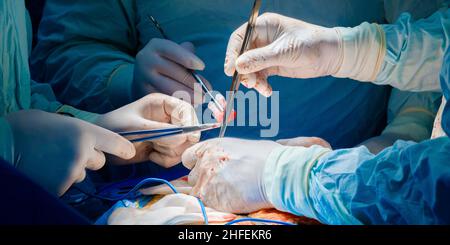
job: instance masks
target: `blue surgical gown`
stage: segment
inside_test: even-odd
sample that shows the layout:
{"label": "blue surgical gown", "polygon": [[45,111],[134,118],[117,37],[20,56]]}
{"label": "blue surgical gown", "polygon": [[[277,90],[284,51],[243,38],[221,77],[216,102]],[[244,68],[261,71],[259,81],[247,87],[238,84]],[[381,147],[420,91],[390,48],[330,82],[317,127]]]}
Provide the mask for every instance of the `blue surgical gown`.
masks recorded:
{"label": "blue surgical gown", "polygon": [[[314,218],[326,224],[450,224],[450,141],[449,137],[445,136],[419,143],[398,141],[391,147],[385,149],[377,155],[370,153],[366,147],[343,149],[333,151],[317,146],[309,148],[297,147],[281,147],[270,154],[266,164],[264,180],[268,198],[277,208],[289,212]],[[446,99],[450,99],[450,53],[447,49],[442,57],[444,61],[441,67],[440,77],[440,86]],[[441,125],[448,136],[450,132],[450,104],[446,103]]]}
{"label": "blue surgical gown", "polygon": [[25,8],[24,1],[20,0],[2,0],[0,3],[0,136],[0,157],[11,163],[19,159],[14,157],[14,141],[11,129],[9,125],[4,117],[10,113],[21,110],[36,109],[52,112],[67,113],[84,120],[89,121],[93,121],[98,115],[89,112],[78,110],[70,106],[64,105],[57,101],[50,86],[46,84],[33,82],[30,77],[29,64],[29,54],[31,51],[31,25],[28,14]]}
{"label": "blue surgical gown", "polygon": [[[247,20],[252,1],[248,0],[232,3],[228,0],[201,0],[191,1],[175,0],[149,1],[145,0],[123,1],[105,1],[49,0],[40,26],[39,41],[32,58],[32,73],[36,80],[50,82],[61,101],[95,112],[105,112],[131,101],[127,96],[133,76],[134,55],[152,38],[161,38],[160,34],[148,20],[147,16],[152,14],[160,23],[169,37],[177,42],[191,41],[196,47],[196,54],[206,63],[206,70],[200,73],[211,82],[215,90],[222,92],[228,90],[231,80],[223,72],[224,56],[229,36],[238,27]],[[318,136],[327,140],[336,148],[353,146],[381,133],[386,124],[386,110],[390,94],[390,87],[360,83],[351,80],[326,77],[315,79],[294,79],[274,77],[270,80],[274,90],[280,91],[279,132],[274,139],[301,136]],[[424,4],[420,1],[410,1],[406,4],[401,1],[372,0],[368,1],[352,0],[341,1],[327,0],[306,1],[269,0],[263,1],[262,12],[274,12],[290,16],[324,26],[355,26],[364,21],[383,23],[395,20],[400,12],[408,10],[414,12],[417,17],[428,16],[437,9],[442,1],[434,0]],[[433,116],[440,104],[434,102],[437,97],[432,95],[419,99],[407,94],[407,99],[431,114],[419,123],[421,128],[431,128]],[[259,124],[246,127],[230,127],[226,135],[244,138],[259,138],[261,129],[269,128]],[[408,130],[409,135],[419,131],[429,135],[429,129]],[[420,136],[411,138],[419,140],[424,139]]]}

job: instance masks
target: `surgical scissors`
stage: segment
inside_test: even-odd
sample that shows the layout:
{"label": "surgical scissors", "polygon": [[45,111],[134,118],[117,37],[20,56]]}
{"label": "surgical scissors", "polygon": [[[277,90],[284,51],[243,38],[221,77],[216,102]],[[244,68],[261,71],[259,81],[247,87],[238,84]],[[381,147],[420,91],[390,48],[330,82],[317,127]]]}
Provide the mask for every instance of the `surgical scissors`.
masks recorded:
{"label": "surgical scissors", "polygon": [[[190,73],[196,81],[198,83],[201,85],[203,92],[207,94],[211,99],[217,108],[222,112],[224,111],[224,109],[221,105],[215,98],[212,94],[208,87],[206,85],[202,80],[198,74],[198,73],[193,70],[189,70]],[[170,39],[160,25],[153,16],[147,16],[148,19],[153,23],[160,33],[163,38],[169,40],[171,40]]]}
{"label": "surgical scissors", "polygon": [[137,142],[149,141],[157,139],[171,136],[181,134],[189,133],[207,131],[221,127],[219,123],[212,123],[210,124],[205,124],[193,126],[176,127],[150,130],[142,130],[134,131],[118,132],[119,135],[126,137],[128,136],[145,135],[144,137],[138,138],[130,139],[130,142],[136,143]]}
{"label": "surgical scissors", "polygon": [[[238,91],[240,84],[240,77],[237,71],[235,71],[232,78],[232,84],[228,95],[226,111],[225,115],[223,119],[219,135],[219,138],[223,138],[225,134],[226,129],[228,125],[230,115],[231,115],[234,105],[234,99],[237,91]],[[252,38],[253,32],[256,24],[256,20],[259,14],[259,10],[261,6],[261,0],[255,0],[253,6],[249,19],[246,30],[239,56],[243,54],[247,50],[249,43]]]}

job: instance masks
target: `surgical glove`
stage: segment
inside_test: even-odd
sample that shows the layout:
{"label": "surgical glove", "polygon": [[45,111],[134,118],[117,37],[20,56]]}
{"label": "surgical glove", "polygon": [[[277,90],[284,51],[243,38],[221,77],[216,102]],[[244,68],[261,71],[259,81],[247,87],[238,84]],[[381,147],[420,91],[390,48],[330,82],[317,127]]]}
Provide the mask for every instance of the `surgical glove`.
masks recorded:
{"label": "surgical glove", "polygon": [[331,145],[328,142],[321,138],[317,137],[295,137],[297,138],[283,139],[277,140],[276,142],[282,145],[287,146],[295,146],[306,147],[310,147],[314,145],[318,145],[323,147],[325,148],[332,149]]}
{"label": "surgical glove", "polygon": [[[176,126],[187,126],[198,125],[198,121],[193,107],[188,103],[177,98],[162,94],[156,93],[145,96],[137,101],[109,113],[102,115],[97,119],[96,124],[116,132],[123,131],[146,130],[175,127]],[[136,157],[126,162],[115,159],[111,161],[120,164],[141,162],[150,160],[164,167],[171,167],[180,162],[181,162],[181,155],[186,149],[199,141],[201,133],[181,134],[145,142],[135,143],[136,151]]]}
{"label": "surgical glove", "polygon": [[[194,96],[194,88],[195,80],[188,70],[203,70],[205,65],[201,59],[194,54],[194,46],[190,43],[183,43],[180,45],[168,40],[155,38],[148,42],[146,46],[137,54],[134,69],[134,78],[132,90],[132,98],[138,99],[150,93],[157,92],[172,95],[178,91],[184,91],[189,92],[190,96]],[[202,78],[209,88],[211,88],[209,82]],[[201,96],[202,91],[198,90],[196,96]]]}
{"label": "surgical glove", "polygon": [[241,75],[240,81],[244,86],[255,89],[265,96],[270,96],[272,91],[271,86],[267,83],[267,78],[272,75],[276,75],[294,78],[312,78],[330,75],[338,77],[347,77],[362,81],[373,81],[381,68],[385,52],[385,46],[384,33],[378,25],[365,23],[355,28],[326,28],[276,14],[267,13],[260,16],[257,21],[253,37],[249,45],[250,50],[238,57],[247,25],[242,25],[231,35],[226,53],[225,66],[225,73],[230,77],[236,69]]}
{"label": "surgical glove", "polygon": [[135,154],[135,150],[132,144],[124,138],[110,131],[75,118],[58,115],[35,110],[28,110],[9,114],[6,118],[12,130],[14,141],[15,167],[24,173],[51,193],[62,195],[73,183],[82,181],[86,174],[85,169],[96,170],[101,168],[105,162],[104,152],[112,154],[125,159],[131,159]]}
{"label": "surgical glove", "polygon": [[266,160],[273,149],[282,146],[272,141],[254,141],[229,138],[222,138],[209,140],[198,144],[190,148],[183,154],[182,158],[184,166],[192,170],[188,177],[189,184],[193,186],[191,194],[202,199],[206,205],[221,211],[235,213],[248,213],[262,209],[272,207],[271,203],[267,201],[262,178]]}
{"label": "surgical glove", "polygon": [[[155,203],[148,208],[136,208],[132,207],[124,208],[120,208],[114,211],[108,219],[108,224],[111,225],[181,225],[202,224],[205,222],[199,202],[196,197],[183,194],[170,194]],[[236,215],[228,213],[219,212],[210,208],[205,208],[209,223],[224,223],[232,220],[236,218]]]}

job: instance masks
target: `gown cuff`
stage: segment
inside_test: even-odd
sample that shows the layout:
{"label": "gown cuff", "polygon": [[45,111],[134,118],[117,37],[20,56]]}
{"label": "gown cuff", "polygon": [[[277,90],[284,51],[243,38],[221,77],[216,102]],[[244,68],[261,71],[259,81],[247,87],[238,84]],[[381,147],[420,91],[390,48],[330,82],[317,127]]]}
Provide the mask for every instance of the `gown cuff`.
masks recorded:
{"label": "gown cuff", "polygon": [[91,123],[95,123],[99,115],[99,114],[89,112],[80,110],[68,105],[62,105],[56,112],[56,113],[61,114],[67,114],[74,117]]}
{"label": "gown cuff", "polygon": [[341,64],[339,70],[332,76],[344,78],[349,78],[360,81],[375,81],[376,78],[381,69],[386,51],[386,46],[385,35],[382,27],[376,24],[370,24],[366,22],[354,28],[349,28],[339,27],[335,28],[339,34],[342,40],[341,47],[340,56]]}
{"label": "gown cuff", "polygon": [[120,66],[113,72],[110,78],[108,85],[108,91],[110,100],[113,105],[117,108],[129,103],[132,101],[131,94],[132,83],[134,78],[134,64],[128,64],[128,63]]}
{"label": "gown cuff", "polygon": [[266,161],[263,177],[263,183],[267,200],[277,209],[283,211],[312,218],[317,218],[308,194],[309,190],[309,180],[311,168],[317,163],[320,158],[332,150],[316,145],[308,148],[302,147],[283,146],[273,150]]}

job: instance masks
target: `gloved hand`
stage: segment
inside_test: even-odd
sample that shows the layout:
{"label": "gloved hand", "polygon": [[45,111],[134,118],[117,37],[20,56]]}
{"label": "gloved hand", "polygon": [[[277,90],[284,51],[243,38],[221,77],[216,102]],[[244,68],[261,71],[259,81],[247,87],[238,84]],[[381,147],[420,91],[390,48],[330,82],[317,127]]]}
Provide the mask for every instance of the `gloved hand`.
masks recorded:
{"label": "gloved hand", "polygon": [[[132,98],[138,99],[150,93],[158,92],[170,95],[177,91],[187,91],[192,96],[194,96],[194,88],[195,80],[187,69],[196,70],[202,70],[206,67],[203,61],[194,54],[194,46],[190,43],[183,43],[180,45],[168,40],[155,38],[148,42],[146,46],[137,54],[134,70],[134,78],[132,92]],[[211,87],[208,81],[202,78],[207,86]],[[203,92],[200,89],[199,93]],[[202,94],[195,94],[197,96]]]}
{"label": "gloved hand", "polygon": [[[177,98],[162,94],[155,93],[146,96],[137,101],[109,113],[102,115],[97,119],[96,124],[116,132],[123,131],[146,130],[164,128],[168,128],[176,126],[187,126],[198,125],[198,121],[193,107],[188,103]],[[170,167],[180,162],[182,153],[186,149],[199,141],[200,137],[200,133],[183,134],[145,142],[135,143],[136,151],[136,157],[127,162],[133,162],[133,163],[151,160],[164,167]],[[120,163],[124,162],[114,161]]]}
{"label": "gloved hand", "polygon": [[249,44],[250,50],[238,57],[247,25],[242,25],[231,35],[228,45],[225,62],[225,73],[230,77],[236,69],[241,75],[241,81],[244,86],[255,89],[265,96],[270,96],[272,91],[271,86],[267,83],[267,78],[272,75],[277,75],[294,78],[312,78],[330,75],[338,77],[348,77],[362,81],[370,81],[374,79],[380,70],[385,51],[384,33],[378,25],[365,23],[355,28],[328,28],[315,25],[298,20],[272,13],[267,13],[260,16],[257,20],[252,39]]}
{"label": "gloved hand", "polygon": [[105,153],[109,153],[125,159],[131,159],[135,154],[135,150],[132,144],[121,136],[102,128],[75,118],[67,117],[35,110],[28,110],[9,114],[6,118],[12,130],[14,141],[15,167],[24,173],[51,193],[62,195],[73,183],[82,181],[86,176],[85,168],[93,170],[101,169],[105,162]]}
{"label": "gloved hand", "polygon": [[191,194],[202,199],[205,204],[220,211],[235,213],[247,213],[266,208],[272,207],[271,203],[267,201],[267,199],[262,181],[264,166],[269,155],[273,149],[282,146],[272,141],[255,141],[230,138],[223,138],[219,139],[214,139],[202,142],[190,148],[183,154],[182,159],[184,166],[192,170],[188,177],[189,184],[193,186]]}
{"label": "gloved hand", "polygon": [[[181,225],[204,224],[204,218],[198,201],[196,197],[183,194],[170,194],[158,201],[148,208],[136,208],[132,207],[126,208],[120,208],[114,211],[108,219],[108,224],[111,225]],[[219,212],[213,209],[206,207],[205,209],[209,223],[224,223],[232,220],[236,218],[236,215],[228,213]]]}
{"label": "gloved hand", "polygon": [[295,137],[297,138],[283,139],[277,140],[276,142],[282,145],[287,146],[294,146],[309,147],[314,145],[318,145],[327,148],[332,149],[331,145],[328,142],[321,138],[317,137]]}

